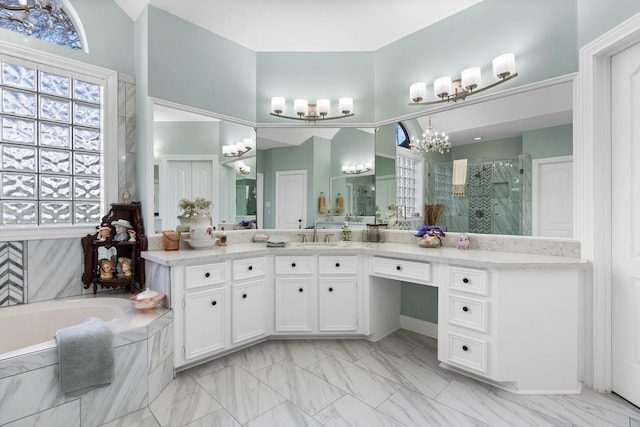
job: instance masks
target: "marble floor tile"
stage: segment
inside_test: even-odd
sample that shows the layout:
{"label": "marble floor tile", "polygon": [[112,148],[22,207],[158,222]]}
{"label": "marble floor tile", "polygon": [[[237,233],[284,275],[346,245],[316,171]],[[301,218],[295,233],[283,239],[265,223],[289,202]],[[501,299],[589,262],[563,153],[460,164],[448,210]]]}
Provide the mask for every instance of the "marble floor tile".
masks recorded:
{"label": "marble floor tile", "polygon": [[346,395],[318,413],[314,417],[325,426],[338,427],[406,427],[403,424],[380,411],[364,403],[352,396]]}
{"label": "marble floor tile", "polygon": [[225,410],[221,408],[218,410],[204,416],[184,426],[186,427],[241,427],[241,425]]}
{"label": "marble floor tile", "polygon": [[330,354],[326,346],[322,344],[323,340],[308,340],[287,340],[273,341],[267,345],[268,348],[283,358],[290,361],[299,366],[304,367],[308,366],[326,357]]}
{"label": "marble floor tile", "polygon": [[323,427],[323,425],[305,413],[290,402],[285,402],[270,410],[264,413],[246,424],[245,427],[282,427],[286,426],[305,427]]}
{"label": "marble floor tile", "polygon": [[330,356],[308,367],[307,370],[324,380],[351,395],[374,407],[376,407],[401,387],[400,385],[348,361],[332,356]]}
{"label": "marble floor tile", "polygon": [[162,427],[180,427],[219,409],[221,406],[208,394],[202,388],[191,376],[181,373],[167,386],[167,388],[148,406]]}
{"label": "marble floor tile", "polygon": [[406,359],[398,357],[382,352],[374,352],[369,355],[359,360],[356,364],[388,379],[427,396],[433,398],[447,386],[448,382],[437,373],[432,370]]}
{"label": "marble floor tile", "polygon": [[144,408],[128,415],[117,419],[108,423],[102,425],[101,427],[160,427],[160,425],[157,421],[152,413],[148,408]]}
{"label": "marble floor tile", "polygon": [[372,350],[372,343],[363,339],[338,339],[336,340],[324,340],[323,343],[325,347],[332,355],[349,361],[354,362],[369,354]]}
{"label": "marble floor tile", "polygon": [[239,422],[243,424],[250,420],[282,403],[286,400],[254,376],[237,365],[232,365],[207,375],[199,377],[195,380]]}
{"label": "marble floor tile", "polygon": [[396,331],[396,332],[387,336],[376,342],[371,344],[372,351],[384,352],[399,357],[403,356],[420,345],[414,340],[406,338],[407,336]]}
{"label": "marble floor tile", "polygon": [[379,410],[408,426],[435,427],[489,427],[489,425],[439,403],[420,394],[404,388],[402,388],[391,396],[391,397],[378,407]]}
{"label": "marble floor tile", "polygon": [[229,366],[232,364],[228,356],[224,356],[218,358],[193,367],[186,371],[189,375],[195,379],[198,377],[210,374],[214,372]]}
{"label": "marble floor tile", "polygon": [[396,338],[400,339],[404,341],[412,343],[419,347],[430,348],[437,351],[437,339],[410,331],[404,329],[400,329],[391,334]]}
{"label": "marble floor tile", "polygon": [[330,404],[345,394],[343,391],[287,360],[280,362],[255,373],[258,378],[266,383],[270,387],[307,413],[313,415]]}
{"label": "marble floor tile", "polygon": [[284,357],[276,352],[270,350],[268,346],[260,344],[256,345],[229,355],[227,358],[230,363],[237,365],[250,372],[254,372],[278,362]]}
{"label": "marble floor tile", "polygon": [[598,393],[591,389],[584,387],[580,395],[567,395],[567,397],[579,400],[582,402],[590,404],[607,409],[607,410],[631,417],[631,418],[640,419],[640,409],[614,393]]}

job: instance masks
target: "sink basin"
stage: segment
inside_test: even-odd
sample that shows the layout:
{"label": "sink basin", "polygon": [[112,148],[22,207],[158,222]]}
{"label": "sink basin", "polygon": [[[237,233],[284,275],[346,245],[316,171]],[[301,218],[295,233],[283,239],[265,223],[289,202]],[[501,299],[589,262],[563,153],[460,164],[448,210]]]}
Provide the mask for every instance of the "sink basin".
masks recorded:
{"label": "sink basin", "polygon": [[305,249],[317,248],[326,247],[332,247],[341,246],[343,242],[318,242],[314,243],[305,243],[295,244],[295,247]]}

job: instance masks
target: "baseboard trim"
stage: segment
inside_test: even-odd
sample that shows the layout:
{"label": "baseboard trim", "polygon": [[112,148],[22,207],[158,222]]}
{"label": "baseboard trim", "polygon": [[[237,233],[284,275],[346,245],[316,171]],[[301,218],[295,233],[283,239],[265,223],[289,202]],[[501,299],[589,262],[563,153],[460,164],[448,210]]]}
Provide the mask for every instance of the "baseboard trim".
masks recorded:
{"label": "baseboard trim", "polygon": [[400,317],[400,327],[407,330],[437,339],[438,335],[438,326],[437,324],[414,318],[402,315]]}

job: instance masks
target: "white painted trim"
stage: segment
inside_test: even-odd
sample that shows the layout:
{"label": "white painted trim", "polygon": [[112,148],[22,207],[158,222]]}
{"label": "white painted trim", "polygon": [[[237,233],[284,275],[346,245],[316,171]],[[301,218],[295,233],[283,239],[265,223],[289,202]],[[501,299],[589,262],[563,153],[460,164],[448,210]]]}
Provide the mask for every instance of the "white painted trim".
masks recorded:
{"label": "white painted trim", "polygon": [[592,290],[592,295],[585,295],[585,302],[591,303],[591,317],[587,306],[585,319],[593,328],[590,335],[585,337],[585,350],[592,360],[585,360],[585,382],[593,386],[596,391],[611,391],[611,284],[612,276],[611,253],[612,240],[611,227],[611,188],[612,176],[611,151],[612,147],[611,132],[611,77],[610,73],[611,57],[623,50],[640,42],[640,12],[580,50],[579,72],[576,95],[574,148],[577,201],[576,237],[581,241],[582,252],[581,256],[589,261],[592,267],[587,273],[586,287]]}
{"label": "white painted trim", "polygon": [[400,317],[400,327],[404,329],[437,339],[438,337],[438,325],[433,323],[418,319],[402,315]]}

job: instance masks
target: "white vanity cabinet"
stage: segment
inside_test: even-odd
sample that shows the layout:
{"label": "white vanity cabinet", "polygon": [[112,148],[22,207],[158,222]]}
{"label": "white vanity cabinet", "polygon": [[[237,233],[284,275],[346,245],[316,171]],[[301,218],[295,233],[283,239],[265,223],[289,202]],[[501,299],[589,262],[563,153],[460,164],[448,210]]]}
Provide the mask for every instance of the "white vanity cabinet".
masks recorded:
{"label": "white vanity cabinet", "polygon": [[274,257],[275,318],[274,328],[276,333],[308,333],[313,332],[315,326],[313,320],[315,315],[314,280],[314,256],[293,256],[279,255]]}
{"label": "white vanity cabinet", "polygon": [[318,326],[319,332],[353,332],[357,330],[359,314],[358,303],[358,257],[354,255],[348,256],[333,256],[321,255],[318,259]]}
{"label": "white vanity cabinet", "polygon": [[265,256],[253,258],[234,260],[232,264],[232,283],[231,287],[232,299],[231,309],[232,313],[232,344],[236,345],[266,335],[266,313],[269,307],[266,301],[266,284],[265,280],[266,268]]}

